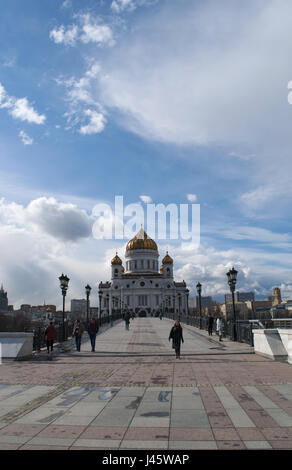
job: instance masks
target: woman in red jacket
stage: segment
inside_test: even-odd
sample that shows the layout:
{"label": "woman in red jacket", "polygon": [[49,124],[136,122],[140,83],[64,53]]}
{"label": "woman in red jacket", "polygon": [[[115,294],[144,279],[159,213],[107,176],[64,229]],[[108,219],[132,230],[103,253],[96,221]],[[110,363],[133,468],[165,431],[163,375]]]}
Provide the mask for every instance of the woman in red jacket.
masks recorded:
{"label": "woman in red jacket", "polygon": [[50,325],[46,328],[45,333],[45,338],[47,345],[48,355],[50,352],[50,347],[51,349],[51,353],[53,350],[53,343],[56,336],[56,330],[54,326],[53,327],[53,322],[50,322]]}

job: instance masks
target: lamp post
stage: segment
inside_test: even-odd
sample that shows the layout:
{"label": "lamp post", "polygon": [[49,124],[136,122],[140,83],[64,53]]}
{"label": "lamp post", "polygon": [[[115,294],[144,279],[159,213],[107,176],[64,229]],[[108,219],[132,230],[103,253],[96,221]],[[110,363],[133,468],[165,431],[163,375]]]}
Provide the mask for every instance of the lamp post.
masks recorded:
{"label": "lamp post", "polygon": [[109,321],[110,309],[112,308],[110,304],[110,297],[108,293],[106,297],[107,299],[107,303],[108,319]]}
{"label": "lamp post", "polygon": [[103,291],[99,290],[99,325],[101,328],[101,314],[102,298],[102,292]]}
{"label": "lamp post", "polygon": [[201,296],[202,286],[199,281],[198,284],[196,286],[197,291],[198,295],[199,303],[199,326],[201,330],[202,328],[202,323],[201,306]]}
{"label": "lamp post", "polygon": [[88,325],[89,317],[89,298],[91,291],[92,288],[91,287],[88,283],[85,287],[86,296],[87,300],[87,323]]}
{"label": "lamp post", "polygon": [[62,273],[62,274],[59,278],[61,291],[62,291],[63,300],[63,304],[62,323],[62,341],[66,340],[65,339],[65,324],[64,320],[65,312],[65,299],[69,283],[70,279],[65,275]]}
{"label": "lamp post", "polygon": [[238,272],[233,268],[227,273],[226,274],[228,279],[228,283],[230,287],[230,290],[232,294],[233,315],[233,341],[236,341],[237,339],[236,319],[235,305],[234,294],[236,285],[237,277]]}

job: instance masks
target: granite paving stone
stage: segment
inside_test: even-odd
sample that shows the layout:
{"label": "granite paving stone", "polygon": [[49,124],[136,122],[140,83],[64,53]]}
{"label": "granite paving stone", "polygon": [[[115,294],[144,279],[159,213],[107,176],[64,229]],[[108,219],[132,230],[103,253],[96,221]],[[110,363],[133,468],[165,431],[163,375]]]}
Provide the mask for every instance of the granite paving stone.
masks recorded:
{"label": "granite paving stone", "polygon": [[170,428],[170,435],[169,439],[172,441],[205,441],[214,440],[213,434],[211,430],[210,429],[202,428]]}
{"label": "granite paving stone", "polygon": [[153,427],[155,428],[144,428],[130,427],[126,433],[124,437],[125,440],[142,440],[153,441],[153,439],[158,440],[168,440],[169,436],[169,428],[165,427],[166,428]]}
{"label": "granite paving stone", "polygon": [[168,447],[168,440],[154,440],[156,441],[150,440],[143,441],[141,440],[123,440],[120,446],[120,449],[152,449],[150,450],[159,449],[166,450]]}
{"label": "granite paving stone", "polygon": [[75,440],[75,437],[71,438],[47,437],[35,437],[33,438],[27,442],[27,444],[32,445],[36,445],[55,446],[67,447],[71,445],[72,445]]}
{"label": "granite paving stone", "polygon": [[205,411],[197,410],[173,410],[171,414],[171,427],[178,428],[182,427],[182,428],[186,427],[191,428],[209,428],[210,424],[207,416]]}
{"label": "granite paving stone", "polygon": [[259,450],[263,449],[272,449],[271,443],[270,445],[269,442],[261,440],[259,441],[244,441],[244,445],[245,445],[247,449]]}
{"label": "granite paving stone", "polygon": [[217,449],[217,445],[215,441],[169,441],[169,449],[180,450],[185,450],[183,449],[190,450],[213,450]]}
{"label": "granite paving stone", "polygon": [[81,439],[79,438],[74,442],[73,447],[77,447],[81,446],[85,448],[91,448],[96,447],[94,448],[111,449],[118,449],[120,445],[121,441],[120,439],[115,439],[117,440],[111,439],[112,440],[106,439],[89,439],[91,438]]}
{"label": "granite paving stone", "polygon": [[50,437],[59,438],[75,438],[79,437],[82,432],[86,429],[86,426],[82,426],[76,425],[77,426],[61,425],[55,425],[53,424],[46,427],[41,431],[39,433],[37,437],[45,437],[52,438]]}
{"label": "granite paving stone", "polygon": [[105,427],[97,426],[88,426],[82,433],[79,437],[81,438],[79,439],[108,439],[119,440],[123,438],[128,428],[127,427],[109,426]]}

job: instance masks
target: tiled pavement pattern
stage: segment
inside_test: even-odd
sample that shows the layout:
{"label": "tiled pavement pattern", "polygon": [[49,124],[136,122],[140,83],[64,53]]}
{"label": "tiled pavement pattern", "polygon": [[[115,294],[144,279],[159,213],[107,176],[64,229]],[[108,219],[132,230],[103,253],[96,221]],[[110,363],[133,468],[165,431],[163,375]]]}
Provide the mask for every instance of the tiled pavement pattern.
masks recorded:
{"label": "tiled pavement pattern", "polygon": [[274,362],[256,355],[249,346],[225,341],[220,345],[216,336],[209,338],[205,333],[186,326],[184,330],[184,340],[182,360],[175,359],[168,340],[171,321],[147,318],[133,320],[130,331],[126,331],[122,323],[100,334],[97,339],[97,352],[92,354],[86,336],[80,353],[73,351],[55,355],[53,362],[46,361],[46,353],[42,353],[40,358],[27,362],[4,362],[0,367],[0,449],[113,449],[292,449],[292,366],[285,363]]}

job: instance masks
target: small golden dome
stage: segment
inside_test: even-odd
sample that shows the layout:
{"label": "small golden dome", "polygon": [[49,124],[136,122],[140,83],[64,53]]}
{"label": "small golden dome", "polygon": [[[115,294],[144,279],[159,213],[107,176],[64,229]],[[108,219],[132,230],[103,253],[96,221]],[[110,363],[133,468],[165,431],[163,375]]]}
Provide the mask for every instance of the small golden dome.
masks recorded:
{"label": "small golden dome", "polygon": [[163,266],[160,267],[160,272],[163,272]]}
{"label": "small golden dome", "polygon": [[173,260],[169,255],[167,250],[166,255],[163,259],[162,262],[163,265],[168,264],[173,264]]}
{"label": "small golden dome", "polygon": [[119,257],[117,253],[116,253],[115,257],[111,260],[111,265],[122,265],[122,261],[120,257]]}
{"label": "small golden dome", "polygon": [[124,274],[125,270],[125,269],[122,265],[121,270]]}
{"label": "small golden dome", "polygon": [[148,249],[152,250],[157,251],[157,245],[154,240],[151,239],[143,229],[142,226],[141,228],[135,237],[127,243],[126,250],[126,251],[140,249]]}

